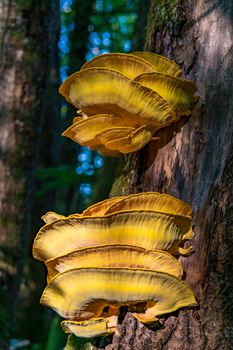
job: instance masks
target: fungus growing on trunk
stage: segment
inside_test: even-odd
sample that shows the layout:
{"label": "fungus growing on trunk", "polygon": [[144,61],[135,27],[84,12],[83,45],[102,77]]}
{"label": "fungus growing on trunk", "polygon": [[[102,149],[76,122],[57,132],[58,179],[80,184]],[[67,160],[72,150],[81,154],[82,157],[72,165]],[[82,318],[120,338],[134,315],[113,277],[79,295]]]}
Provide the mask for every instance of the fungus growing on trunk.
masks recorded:
{"label": "fungus growing on trunk", "polygon": [[167,75],[159,73],[146,73],[138,76],[134,80],[142,85],[151,89],[156,92],[166,100],[171,108],[176,114],[179,117],[183,115],[188,115],[192,112],[189,109],[190,104],[194,101],[194,96],[193,96],[196,91],[196,87],[194,83],[190,81],[181,79]]}
{"label": "fungus growing on trunk", "polygon": [[119,201],[120,201],[126,197],[124,196],[116,196],[118,197],[113,197],[96,203],[90,206],[86,209],[83,211],[82,215],[85,216],[100,216],[105,215],[109,208]]}
{"label": "fungus growing on trunk", "polygon": [[99,68],[91,68],[77,72],[67,78],[61,87],[60,92],[66,97],[67,101],[72,103],[75,107],[80,108],[88,117],[100,114],[108,114],[118,116],[123,118],[125,123],[129,126],[139,126],[146,123],[161,127],[165,126],[175,120],[176,116],[174,112],[170,108],[168,104],[159,94],[152,90],[143,86],[136,82],[129,79],[119,72],[110,69],[97,67]]}
{"label": "fungus growing on trunk", "polygon": [[33,246],[33,252],[34,258],[44,261],[58,256],[63,255],[80,248],[85,247],[104,245],[108,244],[113,245],[118,244],[140,246],[146,249],[153,250],[164,250],[173,253],[179,252],[179,244],[184,240],[192,238],[191,222],[191,218],[185,216],[148,211],[123,211],[99,217],[80,217],[70,216],[64,219],[56,220],[42,227],[36,237]]}
{"label": "fungus growing on trunk", "polygon": [[81,321],[101,317],[104,308],[108,306],[115,308],[136,304],[140,302],[149,302],[145,312],[140,314],[134,313],[134,316],[144,322],[153,322],[160,315],[172,312],[182,307],[198,305],[190,288],[184,281],[169,274],[155,271],[131,269],[113,268],[82,268],[80,269],[72,269],[61,273],[56,276],[45,289],[41,298],[41,303],[52,308],[61,316],[69,320]]}
{"label": "fungus growing on trunk", "polygon": [[190,114],[190,105],[194,100],[193,96],[196,91],[195,85],[191,82],[180,78],[181,70],[174,62],[160,55],[144,52],[136,52],[131,54],[125,54],[115,53],[99,55],[83,65],[80,71],[73,74],[64,81],[59,90],[66,100],[79,109],[80,117],[74,119],[73,123],[63,134],[81,145],[86,145],[107,155],[119,155],[119,153],[128,153],[137,151],[150,141],[158,129],[165,127],[178,120],[181,116]]}
{"label": "fungus growing on trunk", "polygon": [[130,54],[118,53],[106,53],[108,54],[103,54],[96,57],[85,63],[81,68],[81,70],[97,67],[106,68],[120,72],[128,78],[133,80],[134,78],[143,73],[147,73],[154,72],[155,70],[154,66],[146,60]]}
{"label": "fungus growing on trunk", "polygon": [[145,60],[151,64],[154,68],[155,73],[156,72],[165,74],[176,77],[180,77],[182,74],[182,72],[180,68],[175,62],[164,56],[157,54],[149,52],[143,52],[133,52],[129,54]]}
{"label": "fungus growing on trunk", "polygon": [[104,317],[99,318],[95,318],[85,321],[81,321],[81,322],[66,320],[61,322],[62,329],[63,329],[65,333],[72,333],[79,337],[86,338],[91,338],[97,336],[101,336],[111,334],[113,333],[117,333],[117,325],[118,317],[116,316],[109,316],[111,317],[102,318]]}
{"label": "fungus growing on trunk", "polygon": [[[108,208],[104,214],[108,214],[118,212],[124,210],[124,211],[137,210],[146,210],[169,214],[174,214],[186,216],[190,218],[192,217],[192,209],[190,205],[172,196],[166,194],[162,194],[157,192],[142,192],[144,193],[131,194],[127,196],[115,197],[109,200]],[[111,201],[115,199],[114,203]]]}
{"label": "fungus growing on trunk", "polygon": [[126,268],[140,268],[162,272],[176,276],[177,278],[181,278],[183,274],[183,270],[178,260],[168,253],[163,251],[157,251],[147,250],[141,247],[121,245],[108,245],[104,246],[94,247],[80,249],[62,256],[61,256],[45,261],[48,271],[48,283],[59,273],[64,272],[70,269],[91,267],[96,268],[107,268],[111,267],[113,268],[117,267]]}
{"label": "fungus growing on trunk", "polygon": [[[33,254],[35,258],[44,261],[48,271],[48,285],[43,292],[41,303],[52,308],[60,315],[66,319],[62,324],[64,331],[82,337],[90,337],[117,332],[117,318],[121,306],[126,306],[138,320],[145,323],[155,321],[159,315],[174,311],[181,307],[197,305],[194,295],[186,283],[182,280],[183,270],[178,260],[170,254],[187,254],[191,248],[185,249],[179,246],[182,241],[192,238],[193,234],[191,226],[192,210],[188,204],[171,196],[154,192],[149,192],[111,198],[95,204],[78,214],[73,214],[67,217],[50,211],[42,217],[46,224],[41,229],[35,239],[33,246]],[[140,312],[137,305],[141,305]]]}

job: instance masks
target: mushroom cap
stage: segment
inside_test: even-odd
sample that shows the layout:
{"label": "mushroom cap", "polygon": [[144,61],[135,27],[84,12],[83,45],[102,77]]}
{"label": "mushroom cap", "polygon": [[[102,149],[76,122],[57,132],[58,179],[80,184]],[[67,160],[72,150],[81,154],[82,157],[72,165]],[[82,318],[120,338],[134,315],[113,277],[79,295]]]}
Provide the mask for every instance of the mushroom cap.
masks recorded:
{"label": "mushroom cap", "polygon": [[[115,213],[120,211],[141,210],[146,210],[159,212],[169,214],[174,214],[192,217],[192,210],[191,206],[187,203],[177,198],[167,194],[156,192],[141,192],[143,193],[129,194],[131,195],[112,197],[96,203],[90,206],[81,213],[83,214],[73,214],[70,216],[101,216],[107,214]],[[66,218],[65,216],[49,211],[41,218],[47,223],[59,219]]]}
{"label": "mushroom cap", "polygon": [[[82,214],[77,213],[69,215],[68,217],[73,217],[92,216],[100,216],[105,215],[110,206],[114,204],[118,201],[126,197],[124,196],[119,196],[117,197],[113,197],[96,203],[90,206],[81,213]],[[42,220],[47,224],[48,224],[56,220],[68,218],[65,216],[52,211],[49,211],[41,217]]]}
{"label": "mushroom cap", "polygon": [[50,211],[48,212],[41,217],[42,220],[47,224],[48,224],[56,220],[63,219],[67,218],[63,215],[61,215],[52,211]]}
{"label": "mushroom cap", "polygon": [[149,52],[133,52],[129,54],[137,57],[143,59],[153,65],[154,69],[156,72],[178,77],[182,75],[182,72],[180,68],[175,62],[164,56]]}
{"label": "mushroom cap", "polygon": [[110,214],[116,212],[122,211],[122,210],[126,211],[133,210],[147,210],[159,212],[169,214],[174,214],[187,216],[191,218],[192,216],[192,210],[191,206],[187,203],[181,200],[170,195],[156,192],[142,192],[144,193],[131,194],[127,196],[119,197],[115,197],[111,199],[111,201],[115,198],[119,198],[117,201],[117,199],[113,202],[108,203],[109,207],[104,214]]}
{"label": "mushroom cap", "polygon": [[134,152],[141,148],[150,141],[154,133],[155,129],[152,125],[147,125],[141,126],[135,129],[137,123],[132,127],[126,126],[122,118],[115,116],[106,114],[102,114],[79,120],[73,124],[62,134],[75,142],[83,146],[88,146],[92,149],[98,149],[98,145],[103,145],[107,149],[124,153]]}
{"label": "mushroom cap", "polygon": [[65,98],[75,106],[81,109],[87,116],[91,116],[99,114],[112,114],[123,118],[127,126],[137,123],[141,126],[146,124],[151,124],[159,128],[170,124],[176,119],[176,115],[170,108],[167,102],[158,94],[154,91],[139,84],[127,78],[122,74],[116,71],[104,68],[89,68],[76,73],[67,78],[61,86],[59,91]]}
{"label": "mushroom cap", "polygon": [[[71,139],[75,142],[83,146],[88,146],[92,148],[98,145],[103,144],[115,138],[118,138],[127,135],[136,129],[132,127],[126,127],[122,118],[116,116],[105,114],[100,114],[87,118],[83,118],[72,124],[68,129],[64,131],[62,135],[67,137]],[[103,140],[104,134],[109,133],[109,131],[115,132],[115,135],[109,135],[107,140]]]}
{"label": "mushroom cap", "polygon": [[190,81],[181,79],[164,74],[158,73],[146,73],[140,75],[135,78],[135,80],[142,85],[151,89],[156,92],[165,99],[171,108],[177,115],[179,117],[182,115],[189,115],[190,113],[189,107],[191,103],[195,100],[193,96],[197,89],[195,84]]}
{"label": "mushroom cap", "polygon": [[[120,157],[121,155],[121,153],[120,152],[116,150],[112,150],[108,149],[103,145],[98,145],[93,149],[96,150],[101,154],[101,155],[109,157]],[[91,146],[90,148],[92,149]]]}
{"label": "mushroom cap", "polygon": [[[119,126],[115,127],[114,127],[107,129],[106,129],[100,133],[97,137],[97,138],[101,144],[104,144],[106,148],[107,143],[124,138],[128,137],[130,135],[134,132],[136,131],[136,129],[131,127]],[[116,147],[114,148],[108,148],[111,149],[115,150],[119,149]]]}
{"label": "mushroom cap", "polygon": [[154,66],[150,63],[142,58],[137,57],[129,54],[119,53],[106,53],[93,58],[82,66],[81,70],[98,67],[111,69],[117,71],[121,73],[129,79],[133,79],[137,76],[143,73],[155,72]]}
{"label": "mushroom cap", "polygon": [[116,196],[118,197],[113,197],[96,203],[90,206],[86,209],[83,211],[82,215],[85,216],[98,216],[105,215],[106,211],[113,205],[117,202],[126,197],[124,196]]}
{"label": "mushroom cap", "polygon": [[61,322],[62,329],[63,329],[65,333],[72,333],[79,337],[88,338],[99,336],[107,335],[112,333],[117,332],[117,323],[118,317],[116,316],[111,316],[106,318],[102,317],[98,318],[93,318],[89,320],[79,322],[75,321],[66,320]]}
{"label": "mushroom cap", "polygon": [[79,217],[71,216],[64,219],[54,221],[51,223],[43,226],[35,238],[33,246],[33,254],[36,259],[44,261],[70,252],[83,247],[105,245],[107,244],[112,245],[118,244],[140,246],[147,249],[154,250],[164,250],[173,253],[177,251],[180,243],[183,239],[187,239],[187,235],[190,235],[191,223],[191,218],[185,216],[147,211],[121,211],[121,212],[99,217]]}
{"label": "mushroom cap", "polygon": [[181,278],[183,274],[183,270],[177,259],[167,252],[161,251],[153,251],[138,247],[122,245],[106,245],[106,246],[83,248],[67,254],[45,261],[48,271],[48,282],[59,273],[76,268],[85,268],[89,267],[100,268],[116,267],[127,268],[139,268],[167,273],[176,276],[177,278]]}
{"label": "mushroom cap", "polygon": [[126,135],[122,137],[117,139],[113,139],[105,143],[106,148],[119,151],[122,153],[127,153],[134,152],[140,149],[146,145],[152,138],[155,129],[150,125],[144,125],[132,131]]}
{"label": "mushroom cap", "polygon": [[144,320],[147,322],[152,321],[159,315],[168,313],[176,310],[181,307],[197,305],[194,295],[188,285],[182,280],[170,275],[159,272],[145,270],[127,269],[105,269],[82,268],[80,269],[74,269],[58,274],[45,289],[41,298],[41,303],[52,308],[61,316],[70,320],[80,321],[89,319],[99,317],[106,306],[117,307],[143,302],[156,302],[153,306],[153,315],[145,313]]}
{"label": "mushroom cap", "polygon": [[[178,65],[171,60],[163,56],[148,52],[134,52],[130,54],[118,53],[109,53],[100,55],[85,63],[79,72],[74,73],[64,81],[59,90],[66,100],[79,109],[78,113],[84,118],[76,117],[71,127],[66,130],[63,134],[79,144],[87,146],[94,150],[98,150],[101,154],[109,156],[117,156],[121,153],[130,153],[139,150],[152,139],[154,134],[158,129],[168,126],[173,122],[178,120],[181,116],[190,114],[190,105],[195,99],[193,95],[197,89],[191,81],[180,79],[181,71]],[[105,114],[106,123],[99,118]],[[160,139],[154,136],[154,140]]]}

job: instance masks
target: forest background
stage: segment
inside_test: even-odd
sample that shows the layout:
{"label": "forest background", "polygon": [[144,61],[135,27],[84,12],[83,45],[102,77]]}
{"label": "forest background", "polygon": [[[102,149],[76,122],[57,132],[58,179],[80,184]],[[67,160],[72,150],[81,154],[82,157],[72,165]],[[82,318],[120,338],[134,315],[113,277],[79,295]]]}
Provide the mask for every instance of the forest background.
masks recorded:
{"label": "forest background", "polygon": [[[125,52],[142,49],[149,3],[136,0],[73,0],[33,1],[29,0],[7,1],[1,0],[0,11],[1,65],[1,145],[0,166],[1,174],[0,187],[1,211],[0,236],[0,294],[1,298],[0,319],[0,348],[42,350],[56,350],[64,347],[66,337],[60,329],[60,320],[53,312],[39,305],[39,299],[45,284],[45,269],[32,259],[31,250],[33,239],[41,224],[40,218],[46,211],[51,210],[67,215],[74,212],[80,212],[91,204],[108,197],[114,178],[119,159],[106,158],[86,147],[80,147],[69,140],[61,137],[61,133],[66,129],[77,112],[58,94],[58,88],[67,76],[76,71],[88,60],[102,53],[109,52]],[[139,23],[138,15],[139,11],[142,15]]]}
{"label": "forest background", "polygon": [[[160,319],[159,324],[151,328],[138,323],[128,313],[120,324],[120,335],[100,340],[94,347],[119,350],[172,350],[233,349],[233,258],[233,207],[232,203],[233,183],[233,88],[233,2],[224,0],[62,0],[0,0],[0,230],[0,350],[62,350],[67,340],[60,328],[60,320],[52,311],[41,306],[38,301],[45,284],[45,271],[40,264],[32,260],[31,247],[36,233],[41,226],[40,217],[49,209],[65,215],[81,211],[89,205],[112,195],[118,195],[146,191],[157,191],[169,193],[190,203],[194,212],[194,254],[185,261],[181,260],[186,272],[186,279],[192,288],[199,302],[199,309],[181,311]],[[85,61],[104,52],[128,52],[143,49],[165,55],[176,61],[181,67],[185,76],[197,83],[199,99],[193,109],[192,115],[160,132],[160,143],[152,142],[139,152],[117,159],[104,157],[61,136],[77,112],[59,96],[58,87],[68,75],[78,70]]]}

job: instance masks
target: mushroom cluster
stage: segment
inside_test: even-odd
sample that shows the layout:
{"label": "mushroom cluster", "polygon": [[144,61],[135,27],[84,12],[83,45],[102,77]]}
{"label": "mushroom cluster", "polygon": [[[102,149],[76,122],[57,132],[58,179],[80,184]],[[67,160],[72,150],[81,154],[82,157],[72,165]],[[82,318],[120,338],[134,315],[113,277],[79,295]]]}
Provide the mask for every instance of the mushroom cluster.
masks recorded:
{"label": "mushroom cluster", "polygon": [[39,231],[34,241],[33,248],[33,254],[34,258],[44,262],[48,271],[47,279],[48,283],[41,297],[41,303],[52,308],[65,319],[62,323],[62,327],[66,333],[73,333],[80,337],[92,337],[117,332],[117,323],[120,306],[126,306],[139,321],[147,323],[155,321],[157,316],[171,312],[183,307],[197,305],[196,300],[189,286],[182,280],[183,270],[177,258],[178,254],[187,255],[192,248],[184,248],[180,246],[184,241],[192,238],[193,234],[191,226],[192,211],[189,205],[171,196],[153,192],[148,192],[126,196],[116,197],[100,202],[88,208],[82,214],[74,214],[67,217],[49,211],[42,218],[46,224]]}
{"label": "mushroom cluster", "polygon": [[134,52],[129,54],[113,53],[99,55],[83,65],[81,70],[68,77],[60,87],[60,92],[68,101],[78,108],[78,116],[73,119],[73,124],[62,134],[83,146],[87,146],[105,155],[116,156],[122,153],[134,152],[140,149],[151,140],[158,129],[165,127],[178,120],[181,116],[190,114],[190,105],[194,98],[196,90],[195,84],[182,78],[179,66],[169,59],[163,56],[147,52]]}

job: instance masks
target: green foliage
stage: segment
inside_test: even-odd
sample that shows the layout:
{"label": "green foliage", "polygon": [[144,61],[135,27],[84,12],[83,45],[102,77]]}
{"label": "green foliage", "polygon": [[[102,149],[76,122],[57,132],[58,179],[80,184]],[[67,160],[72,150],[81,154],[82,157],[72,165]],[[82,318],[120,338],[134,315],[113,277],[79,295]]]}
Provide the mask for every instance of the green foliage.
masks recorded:
{"label": "green foliage", "polygon": [[79,338],[73,335],[69,335],[67,339],[67,342],[65,347],[64,350],[94,350],[94,348],[92,344],[91,345],[90,340],[82,338]]}
{"label": "green foliage", "polygon": [[97,7],[97,2],[93,2],[93,7],[94,11],[91,17],[91,27],[93,32],[97,32],[101,38],[101,33],[109,32],[111,41],[110,45],[107,47],[102,44],[98,45],[99,50],[107,49],[111,52],[119,52],[130,51],[130,45],[128,45],[132,40],[132,36],[134,31],[135,23],[137,15],[138,4],[138,0],[135,0],[128,3],[127,6],[125,0],[105,0],[102,4],[102,8]]}
{"label": "green foliage", "polygon": [[74,167],[71,165],[61,165],[56,167],[49,167],[47,168],[41,167],[37,169],[37,179],[41,182],[41,186],[37,191],[37,196],[39,197],[43,196],[48,192],[61,189],[74,184],[79,184],[85,182],[91,183],[96,181],[97,176],[97,172],[90,176],[84,174],[78,175],[75,171]]}
{"label": "green foliage", "polygon": [[63,348],[63,344],[65,344],[65,335],[61,328],[60,324],[61,320],[59,316],[55,315],[57,316],[54,316],[51,323],[49,332],[47,342],[45,349],[46,350],[62,350]]}

